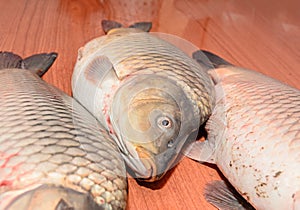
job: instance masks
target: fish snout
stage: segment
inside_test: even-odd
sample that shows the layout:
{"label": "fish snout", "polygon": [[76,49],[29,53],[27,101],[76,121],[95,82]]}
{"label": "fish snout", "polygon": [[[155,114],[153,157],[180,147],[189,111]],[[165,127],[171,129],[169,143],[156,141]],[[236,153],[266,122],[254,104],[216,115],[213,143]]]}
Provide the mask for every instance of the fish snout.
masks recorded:
{"label": "fish snout", "polygon": [[182,155],[176,151],[176,148],[170,148],[160,153],[154,153],[147,149],[143,147],[137,147],[136,150],[139,156],[141,161],[146,168],[148,169],[148,173],[146,177],[142,175],[136,177],[138,180],[148,182],[152,182],[160,180],[167,172],[169,170],[181,159]]}
{"label": "fish snout", "polygon": [[96,203],[91,196],[86,193],[79,192],[69,188],[45,184],[31,190],[26,191],[19,195],[14,198],[7,207],[7,209],[14,210],[41,210],[39,209],[48,210],[92,210],[101,209]]}

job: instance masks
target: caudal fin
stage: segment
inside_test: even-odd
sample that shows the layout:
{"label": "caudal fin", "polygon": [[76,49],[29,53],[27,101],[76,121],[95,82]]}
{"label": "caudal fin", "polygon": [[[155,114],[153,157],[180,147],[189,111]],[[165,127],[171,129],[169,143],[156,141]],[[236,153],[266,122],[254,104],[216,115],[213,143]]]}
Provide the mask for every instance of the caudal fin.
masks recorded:
{"label": "caudal fin", "polygon": [[3,69],[9,69],[13,68],[24,69],[30,70],[36,73],[37,75],[42,76],[52,65],[57,57],[57,53],[51,53],[47,54],[45,53],[32,55],[24,59],[18,55],[15,54],[11,52],[0,52],[0,70]]}
{"label": "caudal fin", "polygon": [[[115,21],[109,20],[102,20],[101,25],[102,23],[102,28],[106,35],[110,30],[117,28],[121,28],[124,26],[120,23]],[[145,32],[149,32],[150,31],[152,27],[152,23],[150,22],[138,22],[129,26],[129,28],[136,28],[141,30]]]}
{"label": "caudal fin", "polygon": [[138,22],[136,23],[135,23],[129,26],[129,28],[137,28],[145,32],[149,32],[150,31],[152,27],[152,23],[150,22]]}
{"label": "caudal fin", "polygon": [[221,66],[232,66],[232,64],[231,64],[222,58],[208,51],[203,50],[199,50],[195,52],[194,51],[193,55],[192,55],[195,60],[202,65],[204,64],[206,66],[211,68],[212,67],[217,68]]}
{"label": "caudal fin", "polygon": [[52,65],[56,59],[58,54],[53,52],[51,53],[46,54],[48,53],[37,54],[30,56],[26,58],[22,61],[22,67],[23,69],[27,69],[33,71],[39,76],[41,77],[43,74],[47,72],[47,71]]}
{"label": "caudal fin", "polygon": [[10,52],[0,52],[0,71],[1,69],[16,68],[21,68],[22,58],[20,56]]}

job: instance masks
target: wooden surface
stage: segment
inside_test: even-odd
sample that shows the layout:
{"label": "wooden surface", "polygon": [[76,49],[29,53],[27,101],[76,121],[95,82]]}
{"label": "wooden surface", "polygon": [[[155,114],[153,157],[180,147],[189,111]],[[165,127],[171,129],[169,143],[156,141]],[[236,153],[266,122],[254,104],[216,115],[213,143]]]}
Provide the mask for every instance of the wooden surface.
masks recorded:
{"label": "wooden surface", "polygon": [[[233,63],[262,72],[300,89],[300,0],[283,1],[259,0],[248,1],[232,0],[166,0],[162,1],[148,0],[13,0],[0,0],[0,51],[12,51],[26,57],[34,53],[55,51],[59,53],[59,57],[51,69],[44,77],[46,81],[71,94],[70,81],[77,54],[77,50],[88,41],[103,34],[100,23],[101,19],[113,19],[128,25],[138,21],[153,21],[153,30],[177,35],[193,43],[202,49],[206,49],[218,54]],[[160,182],[152,185],[140,185],[134,179],[129,179],[129,194],[128,209],[215,209],[203,199],[202,193],[205,183],[220,178],[215,168],[185,159]]]}

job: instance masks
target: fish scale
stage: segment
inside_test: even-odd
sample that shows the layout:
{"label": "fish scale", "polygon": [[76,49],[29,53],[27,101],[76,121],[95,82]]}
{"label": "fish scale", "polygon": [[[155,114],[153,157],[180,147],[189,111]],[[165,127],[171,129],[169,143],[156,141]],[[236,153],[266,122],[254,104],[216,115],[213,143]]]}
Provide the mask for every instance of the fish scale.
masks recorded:
{"label": "fish scale", "polygon": [[[222,78],[218,84],[224,93],[224,110],[226,122],[225,140],[221,143],[216,137],[216,162],[218,166],[231,183],[243,194],[247,195],[248,201],[252,203],[258,209],[265,209],[269,208],[280,209],[293,209],[293,197],[300,189],[300,178],[299,174],[300,162],[299,158],[300,154],[300,132],[299,128],[300,120],[299,116],[300,110],[300,91],[279,82],[270,79],[257,73],[241,70],[235,75]],[[214,133],[208,135],[222,135],[220,127],[213,127],[208,123],[208,129]],[[213,116],[220,115],[220,112],[213,112]],[[222,68],[218,68],[216,72],[222,72]],[[226,70],[231,71],[230,66]],[[232,68],[232,73],[236,70]]]}
{"label": "fish scale", "polygon": [[[0,205],[5,203],[5,199],[11,192],[29,189],[33,186],[59,186],[77,191],[90,196],[99,205],[96,209],[101,208],[114,209],[125,208],[126,202],[126,173],[124,164],[121,158],[117,147],[105,129],[83,108],[74,100],[57,89],[44,82],[30,71],[18,69],[0,70],[0,83],[5,85],[0,86],[0,185]],[[54,210],[55,205],[49,208]]]}
{"label": "fish scale", "polygon": [[[191,87],[189,91],[190,96],[196,101],[201,109],[204,109],[203,114],[205,116],[200,122],[201,125],[207,118],[214,104],[212,99],[214,95],[214,91],[211,87],[211,81],[208,79],[201,79],[207,77],[206,71],[199,71],[199,65],[180,50],[174,46],[156,37],[150,33],[126,33],[120,36],[112,34],[108,36],[97,38],[89,42],[85,46],[80,52],[81,55],[78,57],[84,56],[86,57],[94,53],[107,56],[113,64],[117,74],[121,76],[130,75],[137,71],[138,74],[142,74],[142,70],[150,69],[154,73],[171,78],[184,88],[188,88],[186,84]],[[102,46],[97,48],[93,46]],[[181,76],[181,79],[177,78]]]}
{"label": "fish scale", "polygon": [[[208,51],[197,51],[192,56],[201,64],[215,67],[208,72],[215,84],[216,96],[216,105],[206,125],[208,135],[207,140],[195,142],[185,151],[187,156],[198,161],[216,164],[220,170],[229,182],[217,181],[208,184],[204,193],[206,200],[220,209],[291,209],[296,210],[300,209],[300,91],[297,89],[257,72],[234,66],[218,56]],[[203,60],[203,53],[209,58],[210,64]]]}
{"label": "fish scale", "polygon": [[206,70],[183,51],[172,44],[155,35],[148,32],[150,24],[145,22],[136,24],[128,28],[122,28],[120,24],[113,21],[103,20],[102,25],[106,35],[92,40],[79,49],[77,59],[72,78],[72,88],[73,96],[98,119],[115,138],[124,159],[128,166],[131,175],[142,180],[151,182],[161,179],[167,171],[176,165],[182,156],[181,151],[189,142],[195,140],[199,128],[209,117],[215,104],[215,94],[212,81]]}

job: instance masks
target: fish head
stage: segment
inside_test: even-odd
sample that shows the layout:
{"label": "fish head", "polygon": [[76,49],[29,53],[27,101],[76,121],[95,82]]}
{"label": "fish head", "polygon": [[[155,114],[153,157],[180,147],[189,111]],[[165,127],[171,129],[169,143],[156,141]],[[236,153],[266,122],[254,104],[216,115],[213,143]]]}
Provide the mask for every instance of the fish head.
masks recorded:
{"label": "fish head", "polygon": [[134,177],[142,180],[151,182],[159,179],[180,160],[181,154],[180,152],[184,145],[191,139],[196,139],[192,131],[199,129],[199,116],[193,112],[195,106],[187,96],[182,88],[176,84],[176,82],[166,77],[150,75],[144,75],[129,79],[116,93],[113,102],[110,121],[123,156]]}

